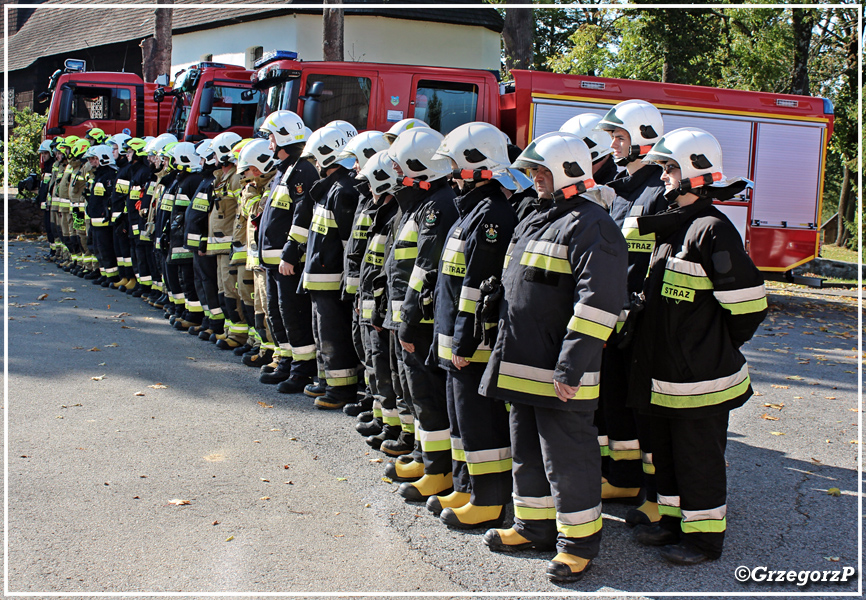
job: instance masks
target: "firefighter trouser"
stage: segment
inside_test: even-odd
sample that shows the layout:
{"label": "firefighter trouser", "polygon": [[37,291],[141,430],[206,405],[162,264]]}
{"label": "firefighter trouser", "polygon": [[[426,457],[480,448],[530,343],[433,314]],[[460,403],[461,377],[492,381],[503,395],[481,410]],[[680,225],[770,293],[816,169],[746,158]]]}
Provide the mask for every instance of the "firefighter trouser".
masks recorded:
{"label": "firefighter trouser", "polygon": [[236,288],[239,299],[245,304],[249,306],[254,306],[253,298],[254,290],[254,279],[253,272],[247,269],[243,263],[239,265],[232,265],[232,268],[236,270]]}
{"label": "firefighter trouser", "polygon": [[122,215],[114,221],[112,226],[114,229],[113,241],[115,254],[117,258],[121,279],[135,280],[133,267],[130,242],[129,241],[129,233],[128,220],[126,215]]}
{"label": "firefighter trouser", "polygon": [[227,337],[238,343],[243,344],[247,343],[249,328],[243,308],[243,304],[239,296],[237,283],[238,277],[238,266],[230,266],[230,254],[220,254],[215,257],[217,261],[219,288],[223,294],[224,308],[227,321]]}
{"label": "firefighter trouser", "polygon": [[513,456],[513,496],[515,518],[514,529],[529,540],[539,543],[552,543],[555,538],[557,551],[589,559],[598,556],[602,526],[601,490],[597,483],[601,476],[601,458],[597,446],[597,431],[593,424],[593,413],[589,411],[569,411],[517,403],[511,405],[510,432]]}
{"label": "firefighter trouser", "polygon": [[196,270],[196,281],[200,283],[202,304],[205,309],[205,315],[218,329],[222,329],[222,325],[225,319],[225,316],[220,301],[217,280],[217,261],[216,256],[201,256],[194,250],[193,263]]}
{"label": "firefighter trouser", "polygon": [[368,357],[366,352],[364,339],[366,335],[364,328],[365,326],[361,324],[361,319],[359,307],[358,295],[352,295],[349,297],[353,307],[352,316],[352,326],[353,344],[360,363],[363,368],[363,372],[365,387],[365,397],[372,397],[372,393],[369,374],[372,367],[368,363]]}
{"label": "firefighter trouser", "polygon": [[[298,287],[301,280],[301,274],[285,276],[280,274],[277,269],[267,269],[267,286],[269,310],[269,316],[272,320],[271,332],[283,350],[283,358],[291,361],[291,375],[298,377],[314,377],[316,373],[316,347],[312,327],[312,307],[309,295],[298,293]],[[282,327],[282,332],[277,331]]]}
{"label": "firefighter trouser", "polygon": [[169,296],[177,315],[182,315],[185,305],[185,297],[179,273],[179,265],[175,263],[171,263],[166,260],[164,264],[166,283],[169,289]]}
{"label": "firefighter trouser", "polygon": [[260,340],[260,346],[265,350],[269,350],[274,351],[275,358],[280,356],[270,326],[268,311],[268,307],[267,284],[265,270],[262,266],[249,270],[253,277],[254,282],[253,289],[253,302],[256,326]]}
{"label": "firefighter trouser", "polygon": [[134,241],[138,273],[138,281],[145,289],[145,294],[150,293],[156,280],[158,284],[158,271],[156,270],[152,243],[148,241],[143,241],[139,238],[135,238]]}
{"label": "firefighter trouser", "polygon": [[[627,488],[641,488],[643,483],[642,448],[640,444],[636,419],[640,416],[625,405],[628,394],[628,367],[630,352],[621,350],[611,343],[603,349],[602,360],[599,409],[603,415],[609,459],[605,476],[613,486]],[[601,453],[605,454],[605,447],[601,445]]]}
{"label": "firefighter trouser", "polygon": [[502,401],[479,395],[478,390],[486,364],[480,363],[471,363],[461,369],[447,372],[446,394],[450,427],[452,458],[455,491],[472,493],[470,501],[473,505],[484,506],[504,505],[509,502],[512,485],[511,470],[512,463],[507,409]]}
{"label": "firefighter trouser", "polygon": [[49,212],[49,216],[50,228],[52,232],[56,248],[59,250],[62,243],[62,233],[59,218],[59,209],[52,207]]}
{"label": "firefighter trouser", "polygon": [[354,402],[356,397],[359,361],[354,348],[352,337],[352,303],[341,299],[340,291],[320,290],[311,290],[310,295],[313,308],[317,316],[318,340],[323,362],[328,398],[339,401]]}
{"label": "firefighter trouser", "polygon": [[312,325],[314,340],[316,348],[316,358],[317,376],[321,383],[325,381],[325,370],[323,357],[321,347],[322,349],[321,341],[319,337],[319,318],[317,313],[312,305],[312,299],[311,302]]}
{"label": "firefighter trouser", "polygon": [[106,277],[111,278],[117,278],[118,274],[118,263],[114,252],[113,237],[113,232],[111,226],[92,227],[92,234],[96,251],[101,274]]}
{"label": "firefighter trouser", "polygon": [[398,334],[396,330],[392,330],[391,335],[393,348],[392,350],[396,365],[395,373],[398,377],[400,394],[398,395],[397,404],[398,412],[402,431],[414,435],[416,418],[412,395],[407,376],[402,347],[399,342]]}
{"label": "firefighter trouser", "polygon": [[80,261],[85,270],[90,271],[97,269],[97,260],[91,248],[88,244],[87,239],[86,225],[84,230],[74,230],[74,235],[77,236],[81,256]]}
{"label": "firefighter trouser", "polygon": [[202,305],[197,292],[194,270],[194,266],[191,259],[186,259],[178,265],[178,274],[184,299],[183,304],[185,309],[184,320],[192,322],[196,324],[201,324],[204,316]]}
{"label": "firefighter trouser", "polygon": [[43,227],[46,233],[47,240],[48,240],[50,248],[53,252],[55,239],[51,221],[51,209],[45,209],[44,212],[43,223]]}
{"label": "firefighter trouser", "polygon": [[423,325],[416,330],[414,337],[415,352],[402,350],[407,383],[411,395],[416,418],[415,435],[420,444],[425,474],[443,474],[452,470],[450,432],[446,394],[447,373],[436,365],[428,366],[425,361],[433,342],[433,326]]}
{"label": "firefighter trouser", "polygon": [[61,231],[62,238],[69,238],[72,233],[72,216],[71,212],[65,211],[58,211],[58,219]]}
{"label": "firefighter trouser", "polygon": [[673,419],[651,416],[650,423],[653,431],[654,459],[661,526],[679,535],[681,543],[696,549],[713,559],[721,557],[726,527],[726,478],[725,455],[729,412],[699,419]]}
{"label": "firefighter trouser", "polygon": [[370,386],[374,401],[373,408],[374,416],[382,419],[383,423],[395,426],[400,425],[396,402],[397,394],[394,387],[393,374],[391,367],[393,346],[390,340],[390,331],[384,328],[378,331],[371,325],[362,325],[366,330],[367,342],[369,346],[369,359],[371,363],[373,374],[370,378]]}

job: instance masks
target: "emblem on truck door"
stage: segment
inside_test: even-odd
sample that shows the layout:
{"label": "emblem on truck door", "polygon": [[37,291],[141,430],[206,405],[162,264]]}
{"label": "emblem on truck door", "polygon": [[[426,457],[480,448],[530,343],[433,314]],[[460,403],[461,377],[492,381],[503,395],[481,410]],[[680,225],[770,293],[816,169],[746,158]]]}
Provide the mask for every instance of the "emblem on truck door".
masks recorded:
{"label": "emblem on truck door", "polygon": [[399,96],[391,96],[390,100],[392,105],[395,106],[397,106],[398,105],[400,100]]}

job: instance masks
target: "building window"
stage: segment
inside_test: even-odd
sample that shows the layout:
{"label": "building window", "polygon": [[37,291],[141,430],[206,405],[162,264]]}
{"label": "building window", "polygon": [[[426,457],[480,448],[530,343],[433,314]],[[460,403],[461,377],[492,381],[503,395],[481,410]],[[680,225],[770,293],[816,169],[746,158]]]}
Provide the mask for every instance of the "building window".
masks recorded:
{"label": "building window", "polygon": [[245,68],[250,69],[254,68],[255,61],[259,59],[263,56],[263,46],[255,46],[247,49],[245,55],[246,53],[245,62]]}

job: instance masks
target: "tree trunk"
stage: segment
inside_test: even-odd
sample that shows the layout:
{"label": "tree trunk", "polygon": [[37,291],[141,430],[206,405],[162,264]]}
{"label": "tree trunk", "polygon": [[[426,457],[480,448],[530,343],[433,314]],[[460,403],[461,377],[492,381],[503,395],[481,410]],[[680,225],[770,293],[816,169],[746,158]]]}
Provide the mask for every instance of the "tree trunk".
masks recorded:
{"label": "tree trunk", "polygon": [[794,47],[793,74],[791,88],[791,93],[798,95],[810,95],[808,73],[808,58],[812,35],[812,31],[816,20],[816,11],[812,9],[792,9]]}
{"label": "tree trunk", "polygon": [[[167,74],[171,80],[173,74],[170,73],[172,48],[172,20],[173,8],[159,8],[154,11],[155,16],[154,23],[154,34],[152,38],[147,38],[141,42],[143,66],[143,77],[146,82],[153,82],[161,74]],[[157,0],[157,4],[164,4],[173,5],[174,0]]]}
{"label": "tree trunk", "polygon": [[[502,35],[505,47],[505,64],[507,72],[513,69],[530,69],[533,63],[533,40],[535,27],[534,20],[534,9],[528,8],[506,8]],[[507,0],[505,4],[519,3],[521,0]]]}
{"label": "tree trunk", "polygon": [[340,0],[324,0],[323,15],[324,22],[323,39],[323,52],[325,61],[344,61],[344,13],[342,8],[331,7],[328,5],[340,5]]}
{"label": "tree trunk", "polygon": [[847,230],[844,223],[846,222],[851,193],[851,182],[850,171],[846,162],[843,158],[843,179],[837,213],[837,224],[836,222],[837,231],[835,245],[839,247],[844,246],[847,239]]}

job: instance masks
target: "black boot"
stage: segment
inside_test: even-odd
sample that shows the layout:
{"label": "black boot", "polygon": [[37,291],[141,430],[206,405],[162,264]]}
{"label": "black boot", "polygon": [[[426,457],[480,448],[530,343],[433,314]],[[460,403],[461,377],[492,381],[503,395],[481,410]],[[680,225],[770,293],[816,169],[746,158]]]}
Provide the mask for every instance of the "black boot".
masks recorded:
{"label": "black boot", "polygon": [[365,422],[359,421],[355,426],[357,431],[363,436],[368,437],[380,434],[382,432],[383,426],[381,420],[376,418]]}
{"label": "black boot", "polygon": [[381,451],[391,456],[398,456],[411,453],[414,450],[415,440],[414,434],[406,431],[401,431],[397,439],[395,440],[386,440],[381,443]]}
{"label": "black boot", "polygon": [[388,425],[384,425],[381,432],[379,434],[370,436],[366,440],[367,444],[371,447],[378,450],[384,441],[389,440],[396,440],[399,436],[401,432],[400,426]]}
{"label": "black boot", "polygon": [[350,416],[356,417],[363,412],[370,411],[373,406],[373,396],[366,396],[358,402],[345,405],[343,408],[344,413]]}

